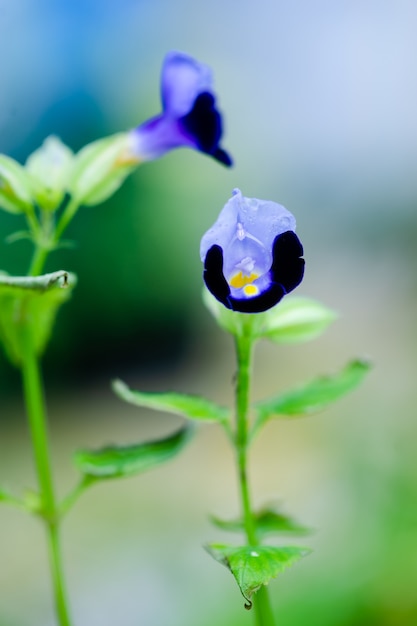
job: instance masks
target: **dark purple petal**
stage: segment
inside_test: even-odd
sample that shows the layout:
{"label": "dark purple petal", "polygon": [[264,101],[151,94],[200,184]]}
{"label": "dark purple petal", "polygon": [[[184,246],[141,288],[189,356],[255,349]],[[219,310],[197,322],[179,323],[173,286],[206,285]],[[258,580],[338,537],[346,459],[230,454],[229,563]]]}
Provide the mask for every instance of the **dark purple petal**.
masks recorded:
{"label": "dark purple petal", "polygon": [[283,286],[285,293],[288,293],[297,287],[303,279],[305,263],[304,259],[300,258],[303,254],[303,247],[295,232],[288,231],[275,238],[273,246],[273,261],[270,272],[272,281]]}
{"label": "dark purple petal", "polygon": [[207,253],[204,265],[204,272],[203,277],[206,285],[210,292],[223,304],[228,308],[230,308],[229,299],[231,291],[223,273],[223,252],[219,245],[215,245],[211,247]]}
{"label": "dark purple petal", "polygon": [[229,155],[218,146],[222,135],[222,119],[220,114],[215,107],[215,98],[211,93],[203,92],[198,95],[190,112],[178,120],[186,133],[193,137],[199,150],[212,156],[227,166],[231,165],[232,161]]}

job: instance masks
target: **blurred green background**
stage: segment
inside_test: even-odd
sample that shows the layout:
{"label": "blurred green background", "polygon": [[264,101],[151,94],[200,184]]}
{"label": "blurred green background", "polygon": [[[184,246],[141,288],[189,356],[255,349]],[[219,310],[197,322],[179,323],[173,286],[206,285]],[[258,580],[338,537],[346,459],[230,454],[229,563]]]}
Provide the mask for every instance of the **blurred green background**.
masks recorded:
{"label": "blurred green background", "polygon": [[[201,303],[200,239],[237,185],[245,195],[279,201],[296,215],[307,264],[306,278],[296,293],[319,299],[339,313],[339,319],[322,338],[306,345],[280,348],[263,343],[257,353],[254,393],[256,399],[340,367],[352,356],[369,356],[375,367],[363,387],[332,409],[309,420],[271,423],[253,449],[253,488],[257,505],[279,498],[287,511],[317,531],[300,542],[314,547],[314,553],[270,586],[280,626],[417,625],[417,426],[415,418],[416,319],[417,81],[415,73],[417,6],[412,0],[275,1],[107,0],[4,0],[0,1],[0,150],[23,162],[48,134],[57,134],[76,151],[87,141],[135,126],[160,111],[159,76],[163,55],[172,48],[187,52],[213,67],[220,108],[225,114],[224,146],[235,157],[235,167],[228,171],[204,155],[182,149],[141,167],[107,204],[82,210],[66,234],[78,247],[51,255],[47,270],[64,268],[78,273],[79,282],[71,302],[62,309],[45,364],[57,489],[63,495],[77,479],[70,458],[75,448],[141,440],[170,432],[179,421],[122,404],[109,391],[109,381],[117,375],[141,390],[174,390],[204,394],[219,402],[231,403],[234,365],[231,340],[218,330]],[[207,556],[201,547],[205,541],[229,539],[208,525],[207,513],[233,518],[238,508],[232,456],[220,431],[207,425],[178,459],[138,478],[104,484],[84,495],[64,526],[65,561],[75,624],[95,626],[249,625],[253,621],[230,574]],[[0,511],[0,626],[48,626],[54,624],[42,530],[36,521],[4,506]],[[0,484],[17,492],[35,485],[18,375],[0,354]],[[23,227],[18,217],[0,213],[0,268],[16,274],[26,272],[31,252],[28,242],[5,245],[5,236]]]}

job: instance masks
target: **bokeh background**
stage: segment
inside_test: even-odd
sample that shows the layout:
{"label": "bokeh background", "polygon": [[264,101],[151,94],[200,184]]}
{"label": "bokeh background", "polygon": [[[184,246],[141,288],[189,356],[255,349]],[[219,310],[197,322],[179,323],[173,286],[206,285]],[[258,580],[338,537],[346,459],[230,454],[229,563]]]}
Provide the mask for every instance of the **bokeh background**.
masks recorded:
{"label": "bokeh background", "polygon": [[[300,541],[314,548],[313,554],[270,585],[279,626],[376,626],[417,624],[417,599],[416,320],[417,88],[417,4],[412,0],[193,1],[189,0],[0,0],[0,150],[22,161],[52,133],[76,150],[96,138],[132,127],[159,112],[159,73],[164,54],[173,48],[187,52],[213,67],[220,108],[225,114],[224,147],[232,153],[236,164],[232,171],[191,150],[179,150],[140,168],[110,201],[81,211],[66,234],[78,247],[51,255],[48,270],[65,268],[76,272],[80,280],[71,302],[62,309],[45,364],[57,489],[62,496],[77,480],[70,454],[79,447],[132,442],[172,432],[179,420],[123,405],[109,390],[109,381],[117,375],[141,390],[173,390],[203,394],[219,402],[231,403],[234,362],[231,341],[217,328],[202,304],[199,240],[237,185],[245,195],[280,201],[296,215],[307,262],[306,278],[297,293],[319,299],[339,313],[339,318],[323,337],[306,345],[281,347],[264,344],[257,351],[254,397],[260,398],[343,366],[351,357],[368,356],[375,366],[362,388],[324,413],[308,420],[272,422],[256,443],[252,455],[253,489],[257,505],[279,499],[289,513],[316,531]],[[244,626],[253,622],[230,574],[207,556],[201,546],[207,541],[231,539],[208,524],[208,513],[231,518],[238,509],[233,459],[221,432],[214,426],[204,426],[184,453],[170,464],[136,478],[100,485],[82,498],[64,526],[65,562],[75,624],[94,626],[207,626],[212,623]],[[0,510],[0,626],[50,626],[54,625],[43,533],[37,521],[5,507]],[[20,378],[0,354],[0,483],[18,492],[35,487],[30,447],[20,395]],[[0,212],[0,268],[11,273],[25,273],[31,252],[28,242],[4,243],[7,235],[23,227],[18,217]]]}

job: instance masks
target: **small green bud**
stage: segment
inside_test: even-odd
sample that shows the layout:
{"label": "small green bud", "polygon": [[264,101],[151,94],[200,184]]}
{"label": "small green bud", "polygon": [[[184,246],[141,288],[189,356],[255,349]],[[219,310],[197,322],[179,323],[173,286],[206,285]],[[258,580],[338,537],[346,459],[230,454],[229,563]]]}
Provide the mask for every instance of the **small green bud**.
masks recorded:
{"label": "small green bud", "polygon": [[74,157],[72,150],[67,146],[58,138],[54,136],[50,136],[44,142],[41,147],[31,154],[27,160],[26,167],[31,176],[34,196],[38,205],[44,209],[54,211],[60,206],[67,191],[69,179],[72,169]]}

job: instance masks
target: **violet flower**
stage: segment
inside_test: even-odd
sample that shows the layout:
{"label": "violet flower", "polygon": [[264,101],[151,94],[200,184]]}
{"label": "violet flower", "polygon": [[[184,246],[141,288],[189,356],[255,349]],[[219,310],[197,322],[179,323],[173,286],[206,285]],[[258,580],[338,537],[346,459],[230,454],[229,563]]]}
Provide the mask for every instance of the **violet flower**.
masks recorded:
{"label": "violet flower", "polygon": [[200,255],[204,265],[204,280],[209,291],[228,309],[244,313],[255,313],[265,311],[276,304],[302,281],[304,270],[303,248],[294,231],[296,226],[294,216],[281,205],[273,202],[243,197],[239,189],[234,189],[232,197],[223,208],[216,222],[203,237],[201,242]]}
{"label": "violet flower", "polygon": [[215,97],[212,87],[212,74],[210,68],[185,54],[177,52],[171,52],[166,55],[162,69],[161,84],[161,91],[163,110],[161,114],[147,121],[135,129],[131,131],[131,149],[137,160],[153,160],[178,147],[191,147],[209,155],[227,166],[232,164],[231,158],[219,145],[222,134],[222,118],[215,105]]}

